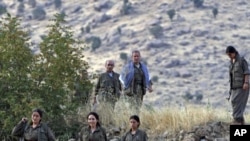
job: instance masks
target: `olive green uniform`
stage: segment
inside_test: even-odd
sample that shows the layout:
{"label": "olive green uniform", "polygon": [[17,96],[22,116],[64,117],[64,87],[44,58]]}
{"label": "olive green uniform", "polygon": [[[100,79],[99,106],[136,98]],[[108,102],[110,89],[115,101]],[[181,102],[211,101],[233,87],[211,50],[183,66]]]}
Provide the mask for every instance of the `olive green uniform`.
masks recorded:
{"label": "olive green uniform", "polygon": [[50,128],[44,123],[40,123],[37,127],[33,128],[32,125],[26,122],[20,121],[14,128],[12,132],[12,134],[13,136],[22,137],[25,139],[23,140],[38,141],[54,141],[56,140],[54,135]]}
{"label": "olive green uniform", "polygon": [[80,133],[80,137],[78,141],[107,141],[107,138],[105,129],[99,126],[97,126],[96,130],[93,132],[92,133],[90,127],[88,127],[82,128],[81,132]]}
{"label": "olive green uniform", "polygon": [[109,73],[107,72],[103,73],[102,73],[98,79],[97,84],[95,90],[95,95],[97,95],[101,97],[100,100],[100,102],[107,102],[111,104],[114,109],[115,104],[119,98],[120,97],[121,87],[121,83],[119,79],[119,74],[114,72]]}
{"label": "olive green uniform", "polygon": [[146,90],[146,86],[144,74],[140,66],[138,69],[138,67],[134,65],[134,78],[132,83],[131,83],[133,90],[133,95],[131,96],[127,96],[127,98],[129,102],[131,107],[130,108],[134,110],[135,110],[136,114],[139,114],[140,109],[142,105],[143,99],[144,94],[145,96]]}
{"label": "olive green uniform", "polygon": [[246,106],[249,95],[249,89],[247,90],[243,90],[243,86],[245,81],[245,75],[249,75],[250,73],[247,62],[244,58],[237,55],[234,64],[232,61],[229,67],[230,82],[231,92],[231,102],[233,111],[232,115],[235,121],[240,122],[244,122],[244,118],[243,116]]}
{"label": "olive green uniform", "polygon": [[148,138],[146,132],[142,131],[143,130],[138,129],[134,135],[133,133],[132,135],[131,130],[124,135],[121,139],[121,141],[148,141]]}

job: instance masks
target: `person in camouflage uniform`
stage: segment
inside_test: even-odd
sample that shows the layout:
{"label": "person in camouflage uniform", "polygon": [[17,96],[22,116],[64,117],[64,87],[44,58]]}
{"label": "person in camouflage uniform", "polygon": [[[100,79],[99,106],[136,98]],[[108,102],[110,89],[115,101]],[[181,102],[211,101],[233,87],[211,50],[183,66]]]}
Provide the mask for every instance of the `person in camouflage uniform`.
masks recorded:
{"label": "person in camouflage uniform", "polygon": [[87,116],[88,124],[89,124],[87,127],[83,127],[80,132],[79,135],[80,136],[78,140],[79,141],[107,141],[106,130],[102,127],[101,126],[99,122],[99,115],[95,112],[90,112]]}
{"label": "person in camouflage uniform", "polygon": [[249,78],[250,72],[249,70],[247,61],[242,57],[241,57],[236,49],[232,46],[228,46],[226,50],[226,54],[229,56],[230,60],[229,72],[230,82],[230,95],[229,100],[231,97],[231,103],[233,111],[232,110],[232,115],[234,120],[232,123],[232,124],[237,125],[241,125],[245,124],[244,116],[243,115],[245,110],[249,95]]}
{"label": "person in camouflage uniform", "polygon": [[115,104],[118,100],[119,99],[122,87],[119,78],[120,75],[117,73],[113,71],[115,64],[113,60],[107,60],[105,64],[106,72],[101,74],[99,78],[98,79],[97,84],[95,90],[94,103],[96,103],[96,98],[97,96],[100,97],[100,102],[102,102],[106,104],[111,104],[111,105],[114,110]]}
{"label": "person in camouflage uniform", "polygon": [[121,75],[119,79],[120,79],[124,87],[123,92],[125,93],[126,90],[131,89],[132,89],[132,94],[126,96],[127,99],[130,104],[130,107],[134,110],[136,114],[139,114],[140,110],[143,101],[143,97],[146,93],[146,89],[147,90],[150,92],[154,91],[153,90],[152,87],[152,83],[150,79],[148,70],[147,66],[142,63],[141,60],[141,56],[140,51],[136,50],[134,51],[132,51],[132,61],[131,61],[123,67],[123,69]]}
{"label": "person in camouflage uniform", "polygon": [[130,124],[130,130],[128,132],[127,131],[123,137],[122,135],[121,141],[147,141],[148,139],[148,137],[145,131],[139,129],[140,124],[140,120],[138,116],[137,115],[133,115],[129,118]]}
{"label": "person in camouflage uniform", "polygon": [[12,135],[23,139],[26,141],[56,141],[54,134],[48,126],[48,125],[42,122],[41,123],[42,114],[42,110],[40,109],[34,109],[32,113],[32,121],[29,123],[27,120],[27,118],[22,118],[22,120],[14,127],[12,131]]}

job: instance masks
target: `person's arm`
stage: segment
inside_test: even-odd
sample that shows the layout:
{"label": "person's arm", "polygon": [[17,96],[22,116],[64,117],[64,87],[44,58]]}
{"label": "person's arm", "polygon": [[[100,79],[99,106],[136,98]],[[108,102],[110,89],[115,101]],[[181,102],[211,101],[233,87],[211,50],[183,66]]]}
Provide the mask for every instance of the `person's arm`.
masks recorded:
{"label": "person's arm", "polygon": [[148,137],[146,132],[144,132],[144,141],[148,141]]}
{"label": "person's arm", "polygon": [[22,137],[24,133],[25,128],[27,124],[27,118],[22,118],[22,119],[13,129],[11,135],[13,136]]}
{"label": "person's arm", "polygon": [[103,133],[105,140],[106,141],[108,141],[106,133],[106,131],[103,127],[102,131],[103,129]]}
{"label": "person's arm", "polygon": [[244,59],[243,60],[243,69],[244,73],[243,71],[244,75],[244,81],[243,88],[244,90],[248,90],[249,88],[249,79],[250,71],[249,70],[247,61]]}
{"label": "person's arm", "polygon": [[48,140],[51,141],[56,141],[55,135],[54,134],[50,128],[48,126]]}

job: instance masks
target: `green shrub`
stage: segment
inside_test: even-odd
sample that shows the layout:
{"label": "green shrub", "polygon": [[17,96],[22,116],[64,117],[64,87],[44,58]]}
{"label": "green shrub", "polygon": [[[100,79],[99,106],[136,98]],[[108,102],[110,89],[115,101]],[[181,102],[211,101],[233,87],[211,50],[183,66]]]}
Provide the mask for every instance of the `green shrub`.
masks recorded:
{"label": "green shrub", "polygon": [[128,3],[123,3],[122,9],[120,11],[121,16],[122,15],[126,15],[130,14],[130,12],[132,9],[131,3],[127,2]]}
{"label": "green shrub", "polygon": [[46,18],[46,14],[45,10],[41,7],[38,7],[32,11],[33,18],[36,20],[44,20]]}
{"label": "green shrub", "polygon": [[162,26],[157,24],[158,25],[152,25],[149,29],[150,34],[154,36],[155,38],[159,38],[163,36],[163,30]]}
{"label": "green shrub", "polygon": [[171,9],[167,11],[167,13],[171,21],[172,21],[174,16],[175,16],[176,13],[174,9]]}
{"label": "green shrub", "polygon": [[187,93],[183,96],[182,96],[184,99],[188,101],[193,99],[194,96],[188,92],[185,92]]}
{"label": "green shrub", "polygon": [[94,36],[91,37],[86,39],[86,42],[91,44],[92,51],[94,51],[101,46],[102,43],[100,37]]}
{"label": "green shrub", "polygon": [[193,0],[194,6],[197,8],[199,8],[203,6],[204,0]]}
{"label": "green shrub", "polygon": [[62,4],[61,0],[54,0],[55,8],[60,8]]}
{"label": "green shrub", "polygon": [[216,18],[218,13],[218,8],[213,8],[212,11],[214,18]]}
{"label": "green shrub", "polygon": [[20,3],[18,6],[18,13],[23,13],[25,8],[24,5],[24,3]]}
{"label": "green shrub", "polygon": [[1,15],[7,12],[6,6],[1,4],[0,5],[0,15]]}
{"label": "green shrub", "polygon": [[36,7],[36,0],[28,0],[28,6],[29,4],[32,8]]}
{"label": "green shrub", "polygon": [[201,101],[203,99],[203,95],[201,94],[197,94],[196,96],[196,100],[199,101]]}
{"label": "green shrub", "polygon": [[158,76],[154,76],[150,79],[154,82],[158,82],[159,78]]}
{"label": "green shrub", "polygon": [[122,52],[121,54],[120,52],[120,59],[121,59],[125,61],[129,58],[128,57],[127,53]]}

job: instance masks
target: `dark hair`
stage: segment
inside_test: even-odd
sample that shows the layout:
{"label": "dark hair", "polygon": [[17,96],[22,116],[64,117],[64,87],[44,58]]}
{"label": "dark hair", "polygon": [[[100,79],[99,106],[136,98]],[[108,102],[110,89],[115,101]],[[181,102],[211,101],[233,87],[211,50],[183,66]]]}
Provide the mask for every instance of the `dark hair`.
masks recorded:
{"label": "dark hair", "polygon": [[139,50],[133,50],[131,55],[133,56],[134,53],[139,53],[140,57],[141,55]]}
{"label": "dark hair", "polygon": [[43,113],[43,111],[41,109],[37,108],[33,110],[32,113],[37,112],[40,116],[42,119]]}
{"label": "dark hair", "polygon": [[137,121],[139,123],[138,128],[140,125],[140,120],[139,116],[135,115],[131,115],[133,116],[130,116],[129,120],[133,119]]}
{"label": "dark hair", "polygon": [[238,51],[232,46],[228,46],[226,49],[226,53],[234,53],[238,54]]}
{"label": "dark hair", "polygon": [[97,120],[97,126],[101,126],[100,122],[99,121],[99,115],[95,112],[91,112],[87,115],[87,119],[88,121],[88,117],[91,115],[93,115]]}

